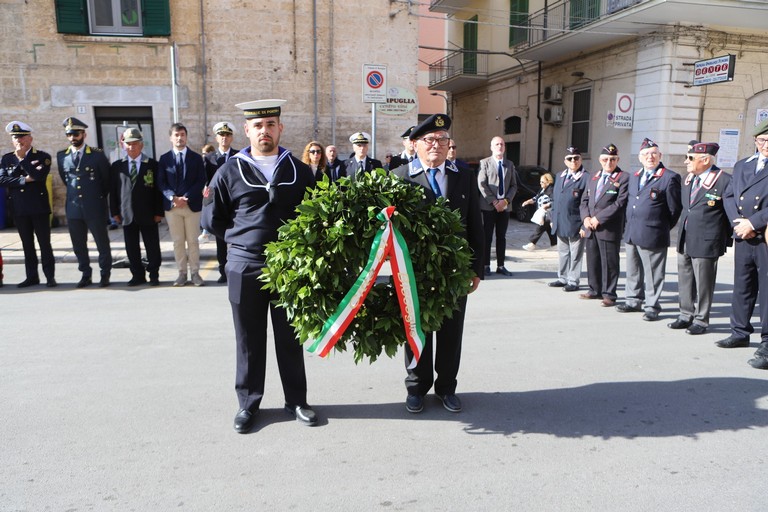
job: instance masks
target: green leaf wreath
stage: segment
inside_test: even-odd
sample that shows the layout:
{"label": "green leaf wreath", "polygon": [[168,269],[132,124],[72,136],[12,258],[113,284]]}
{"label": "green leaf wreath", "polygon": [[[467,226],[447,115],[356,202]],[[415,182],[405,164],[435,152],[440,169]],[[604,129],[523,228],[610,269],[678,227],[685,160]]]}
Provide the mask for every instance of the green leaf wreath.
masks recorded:
{"label": "green leaf wreath", "polygon": [[[437,330],[445,319],[451,316],[460,298],[468,294],[474,273],[471,267],[471,251],[462,235],[464,229],[458,213],[449,209],[443,198],[436,203],[428,203],[422,188],[408,183],[381,169],[358,176],[354,183],[345,177],[334,184],[323,178],[298,207],[298,216],[281,227],[277,241],[267,244],[266,263],[262,276],[266,288],[279,294],[278,304],[285,309],[301,343],[315,339],[320,335],[325,321],[332,315],[366,264],[373,239],[382,224],[376,217],[383,207],[396,206],[396,213],[392,222],[405,238],[411,256],[420,306],[422,327],[425,332]],[[372,363],[383,351],[391,358],[406,340],[400,309],[390,275],[378,278],[352,323],[335,346],[336,350],[345,351],[351,342],[356,363],[367,356]]]}

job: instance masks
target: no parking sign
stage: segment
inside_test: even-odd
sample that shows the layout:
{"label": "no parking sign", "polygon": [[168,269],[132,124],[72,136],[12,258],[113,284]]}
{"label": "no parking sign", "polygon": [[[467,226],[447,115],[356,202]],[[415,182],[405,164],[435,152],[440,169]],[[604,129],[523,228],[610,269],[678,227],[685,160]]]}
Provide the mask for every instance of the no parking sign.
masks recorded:
{"label": "no parking sign", "polygon": [[616,99],[615,114],[613,125],[614,128],[623,129],[632,129],[633,125],[633,118],[635,95],[628,93],[617,93]]}
{"label": "no parking sign", "polygon": [[386,81],[386,66],[369,64],[364,64],[362,71],[362,98],[364,103],[386,103],[387,99],[386,90],[387,92]]}

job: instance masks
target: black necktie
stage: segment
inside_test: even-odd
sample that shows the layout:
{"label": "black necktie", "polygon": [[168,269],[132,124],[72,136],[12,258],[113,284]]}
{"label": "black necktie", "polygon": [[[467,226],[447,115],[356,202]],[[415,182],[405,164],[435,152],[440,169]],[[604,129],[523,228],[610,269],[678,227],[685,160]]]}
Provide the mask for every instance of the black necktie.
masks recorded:
{"label": "black necktie", "polygon": [[359,164],[359,172],[364,172],[364,161],[360,161]]}
{"label": "black necktie", "polygon": [[499,182],[498,193],[499,196],[503,197],[505,193],[504,188],[504,171],[503,166],[501,161],[499,161],[498,164],[498,170],[497,168]]}
{"label": "black necktie", "polygon": [[184,169],[182,157],[182,153],[177,153],[176,160],[176,166],[177,176],[181,179],[183,180],[184,176]]}
{"label": "black necktie", "polygon": [[690,204],[692,205],[694,203],[696,195],[698,192],[700,188],[701,184],[701,180],[699,176],[696,176],[693,181],[690,194],[689,203]]}
{"label": "black necktie", "polygon": [[79,168],[80,159],[80,152],[78,151],[77,150],[73,156],[73,164],[76,169]]}

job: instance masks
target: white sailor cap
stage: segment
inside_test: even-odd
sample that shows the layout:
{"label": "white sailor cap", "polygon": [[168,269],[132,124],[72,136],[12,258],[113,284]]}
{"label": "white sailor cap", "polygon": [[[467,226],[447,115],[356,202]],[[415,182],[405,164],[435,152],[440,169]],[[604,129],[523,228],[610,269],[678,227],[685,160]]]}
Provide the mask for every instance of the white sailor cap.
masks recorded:
{"label": "white sailor cap", "polygon": [[5,128],[6,132],[11,135],[28,135],[32,133],[32,128],[27,124],[21,121],[14,120],[9,123]]}
{"label": "white sailor cap", "polygon": [[213,132],[216,134],[234,134],[235,130],[234,129],[234,125],[231,123],[223,121],[218,123],[213,126]]}
{"label": "white sailor cap", "polygon": [[371,136],[365,132],[357,132],[353,134],[349,137],[350,143],[355,144],[367,144],[371,141]]}
{"label": "white sailor cap", "polygon": [[246,119],[269,117],[279,117],[281,114],[281,107],[288,101],[281,99],[269,99],[265,100],[258,100],[236,104],[236,107],[242,110]]}

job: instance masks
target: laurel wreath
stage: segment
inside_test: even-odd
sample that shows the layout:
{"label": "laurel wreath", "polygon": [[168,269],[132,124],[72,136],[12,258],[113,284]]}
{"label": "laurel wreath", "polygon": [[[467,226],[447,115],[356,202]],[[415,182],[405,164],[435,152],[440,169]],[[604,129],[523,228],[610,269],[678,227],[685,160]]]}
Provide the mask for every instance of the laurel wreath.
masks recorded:
{"label": "laurel wreath", "polygon": [[[332,184],[325,178],[309,191],[298,208],[298,216],[280,227],[277,240],[266,246],[266,265],[261,276],[266,288],[278,294],[277,304],[285,309],[301,343],[318,338],[325,321],[332,315],[366,264],[375,233],[383,227],[376,216],[385,206],[396,206],[396,213],[392,222],[405,238],[412,260],[420,306],[422,327],[425,332],[435,331],[456,309],[459,299],[469,292],[472,276],[471,251],[463,235],[464,229],[458,212],[451,210],[443,198],[433,203],[427,202],[424,190],[381,169],[358,176],[356,182],[344,178]],[[379,277],[352,323],[335,347],[339,352],[353,348],[356,363],[367,357],[372,364],[383,352],[391,358],[406,341],[400,308],[390,275]]]}

